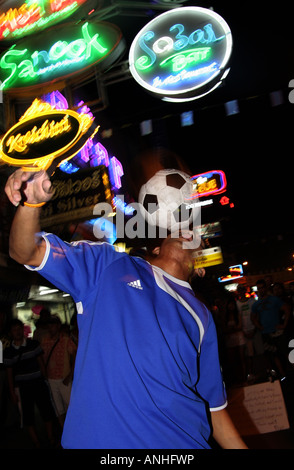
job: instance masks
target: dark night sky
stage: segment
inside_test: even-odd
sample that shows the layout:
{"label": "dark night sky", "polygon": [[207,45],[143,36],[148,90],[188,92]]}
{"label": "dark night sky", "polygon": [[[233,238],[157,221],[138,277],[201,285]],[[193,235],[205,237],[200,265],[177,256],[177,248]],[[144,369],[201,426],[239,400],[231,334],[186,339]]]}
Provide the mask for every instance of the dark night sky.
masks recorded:
{"label": "dark night sky", "polygon": [[[166,103],[152,96],[130,77],[106,87],[107,107],[94,115],[102,130],[113,128],[113,137],[100,139],[112,155],[116,155],[123,164],[126,176],[125,183],[135,155],[143,146],[163,145],[176,152],[189,166],[193,174],[218,169],[225,171],[228,183],[227,194],[235,204],[235,208],[229,213],[230,219],[226,225],[226,236],[222,239],[228,244],[246,251],[248,241],[261,240],[279,240],[278,248],[274,248],[273,241],[269,242],[268,249],[264,250],[264,262],[274,257],[287,257],[292,248],[292,239],[294,228],[292,212],[293,190],[293,140],[294,104],[289,102],[289,82],[294,76],[294,35],[293,30],[294,8],[289,1],[272,4],[265,1],[233,2],[219,1],[215,2],[182,1],[183,6],[211,7],[225,19],[231,28],[233,39],[233,47],[230,72],[225,81],[224,85],[205,97],[185,104]],[[164,0],[145,2],[149,7],[144,10],[135,8],[136,1],[132,2],[120,1],[122,14],[109,17],[107,21],[118,24],[126,41],[126,49],[121,59],[127,61],[129,48],[133,39],[141,28],[156,15],[164,11],[153,8]],[[83,88],[80,98],[85,101],[97,98],[97,85],[93,82]],[[151,136],[141,138],[139,122],[152,118],[153,132]],[[194,126],[181,128],[180,117],[181,113],[189,110],[194,112]],[[226,116],[225,102],[238,99],[240,114]],[[282,103],[278,106],[272,106],[270,92],[281,91]],[[103,7],[109,6],[109,1],[101,0],[96,5]],[[122,6],[127,3],[131,6],[129,10]],[[250,252],[259,253],[258,248]],[[132,10],[132,15],[124,14]]]}
{"label": "dark night sky", "polygon": [[[125,158],[124,167],[128,166],[130,157],[136,150],[136,138],[139,132],[139,123],[146,119],[153,119],[153,134],[148,143],[159,143],[167,146],[178,153],[187,163],[194,174],[220,168],[226,173],[228,182],[228,193],[236,207],[230,214],[231,221],[227,229],[227,243],[240,245],[246,256],[246,242],[254,240],[266,239],[261,250],[249,247],[256,257],[262,252],[264,263],[276,257],[278,265],[282,258],[286,264],[288,253],[291,249],[294,226],[292,214],[293,188],[293,165],[292,161],[293,141],[294,105],[289,102],[289,80],[294,77],[294,39],[292,22],[294,18],[288,1],[272,7],[266,2],[218,2],[213,4],[214,10],[225,18],[231,28],[233,36],[233,49],[230,72],[223,86],[204,98],[185,104],[167,104],[150,95],[132,79],[110,86],[108,92],[110,107],[97,117],[119,128],[121,158]],[[127,40],[133,37],[138,29],[133,20],[121,16],[117,21],[123,31],[128,31]],[[191,109],[194,114],[194,126],[182,128],[180,124],[180,113]],[[226,116],[224,102],[234,99],[238,100],[240,113],[233,116]],[[282,102],[279,106],[272,106],[270,92],[281,90]],[[212,3],[188,1],[184,5],[210,7]],[[149,20],[138,18],[138,26]],[[142,144],[142,138],[138,137],[138,147]]]}

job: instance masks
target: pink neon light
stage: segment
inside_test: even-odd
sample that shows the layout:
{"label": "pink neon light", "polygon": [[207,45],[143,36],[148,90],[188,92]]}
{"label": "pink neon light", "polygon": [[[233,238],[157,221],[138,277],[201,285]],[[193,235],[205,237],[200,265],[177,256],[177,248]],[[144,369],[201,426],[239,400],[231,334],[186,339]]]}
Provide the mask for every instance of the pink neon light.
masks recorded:
{"label": "pink neon light", "polygon": [[94,146],[95,150],[97,165],[105,165],[107,168],[109,165],[109,159],[108,152],[104,146],[99,142]]}
{"label": "pink neon light", "polygon": [[[62,10],[73,3],[76,0],[54,0],[50,2],[51,11],[54,12]],[[77,3],[79,3],[78,1]]]}
{"label": "pink neon light", "polygon": [[220,170],[215,170],[211,171],[192,176],[191,178],[192,182],[198,178],[201,177],[205,177],[205,175],[213,174],[219,174],[221,178],[221,187],[218,189],[205,192],[199,194],[197,193],[190,198],[188,199],[194,199],[214,194],[219,194],[225,192],[227,186],[227,182],[226,177],[224,172]]}
{"label": "pink neon light", "polygon": [[110,160],[110,166],[114,180],[114,186],[118,189],[122,186],[121,181],[121,176],[125,175],[124,174],[123,169],[121,162],[115,157],[112,157]]}

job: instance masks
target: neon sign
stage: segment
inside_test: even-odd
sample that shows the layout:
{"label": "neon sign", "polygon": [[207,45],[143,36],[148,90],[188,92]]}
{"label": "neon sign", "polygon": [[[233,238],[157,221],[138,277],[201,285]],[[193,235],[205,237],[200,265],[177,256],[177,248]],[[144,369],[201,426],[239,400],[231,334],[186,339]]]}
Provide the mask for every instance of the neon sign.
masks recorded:
{"label": "neon sign", "polygon": [[7,1],[1,2],[0,19],[0,40],[10,40],[22,37],[32,33],[35,33],[55,24],[60,21],[64,20],[75,12],[86,0],[42,0],[42,2],[35,0],[28,0],[22,3],[18,0]]}
{"label": "neon sign", "polygon": [[167,101],[184,101],[196,99],[210,92],[218,86],[228,73],[227,65],[230,58],[232,47],[232,38],[230,28],[221,16],[210,10],[198,7],[185,7],[174,9],[161,14],[150,22],[138,33],[131,46],[129,56],[129,67],[134,78],[138,83],[149,91]]}
{"label": "neon sign", "polygon": [[212,247],[214,248],[209,248],[202,250],[198,250],[195,252],[194,263],[194,267],[197,268],[201,268],[213,266],[224,263],[223,262],[223,258],[222,251],[220,247]]}
{"label": "neon sign", "polygon": [[42,210],[41,215],[41,223],[42,227],[50,226],[60,224],[67,222],[80,221],[84,219],[92,219],[94,208],[98,203],[106,201],[110,203],[111,199],[111,192],[109,188],[109,182],[107,173],[104,166],[92,169],[84,169],[73,175],[67,175],[57,170],[52,181],[54,193],[51,199]]}
{"label": "neon sign", "polygon": [[[115,156],[109,157],[109,154],[107,150],[100,142],[94,143],[90,137],[75,159],[80,159],[89,163],[91,167],[95,167],[103,165],[108,169],[110,182],[113,190],[118,190],[122,185],[121,178],[124,174],[123,166],[119,160]],[[43,100],[49,103],[49,104],[57,109],[68,109],[68,103],[65,97],[64,97],[58,90],[43,96]],[[80,169],[72,165],[69,167],[70,162],[66,161],[59,164],[60,170],[70,173],[76,172]],[[87,113],[90,118],[93,118],[93,115],[88,107],[82,101],[78,103],[78,111],[82,113]]]}
{"label": "neon sign", "polygon": [[193,193],[191,199],[219,194],[225,191],[227,186],[226,176],[224,172],[220,170],[216,170],[214,171],[208,172],[196,175],[191,177],[193,184]]}
{"label": "neon sign", "polygon": [[[82,25],[71,25],[69,29],[65,25],[57,27],[33,39],[27,39],[11,46],[9,50],[2,54],[0,60],[0,78],[2,82],[0,89],[9,91],[25,87],[33,88],[59,78],[64,78],[74,74],[79,74],[89,67],[100,64],[108,58],[107,62],[117,59],[117,54],[121,52],[121,48],[116,47],[121,43],[121,32],[116,26],[104,22],[94,23],[87,22]],[[52,43],[52,37],[59,39]],[[38,49],[31,48],[38,44]],[[116,54],[112,54],[116,48]]]}
{"label": "neon sign", "polygon": [[94,125],[93,120],[86,114],[80,114],[70,110],[57,110],[51,107],[49,104],[36,99],[31,106],[15,125],[5,134],[0,144],[0,158],[9,165],[22,167],[29,171],[47,170],[55,163],[56,166],[62,161],[72,158],[81,148],[89,137],[97,132],[98,128]]}
{"label": "neon sign", "polygon": [[243,269],[242,265],[237,265],[229,267],[229,274],[226,276],[219,277],[218,280],[219,282],[223,282],[230,281],[243,277]]}

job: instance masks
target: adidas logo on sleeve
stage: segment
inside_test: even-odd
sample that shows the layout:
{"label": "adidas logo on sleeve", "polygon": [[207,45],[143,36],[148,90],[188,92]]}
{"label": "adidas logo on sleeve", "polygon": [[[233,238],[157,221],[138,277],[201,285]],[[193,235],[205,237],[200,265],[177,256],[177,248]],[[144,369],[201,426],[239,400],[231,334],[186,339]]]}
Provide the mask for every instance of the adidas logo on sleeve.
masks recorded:
{"label": "adidas logo on sleeve", "polygon": [[143,290],[143,287],[141,285],[141,281],[139,280],[134,280],[136,281],[132,281],[126,284],[129,286],[137,289]]}

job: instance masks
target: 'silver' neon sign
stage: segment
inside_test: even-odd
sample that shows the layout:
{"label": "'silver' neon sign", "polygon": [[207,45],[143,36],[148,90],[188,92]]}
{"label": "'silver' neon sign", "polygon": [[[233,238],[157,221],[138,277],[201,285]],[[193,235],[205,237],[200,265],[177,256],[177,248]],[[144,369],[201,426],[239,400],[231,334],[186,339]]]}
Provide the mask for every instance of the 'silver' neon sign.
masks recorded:
{"label": "'silver' neon sign", "polygon": [[148,90],[165,100],[172,101],[184,101],[197,98],[211,91],[219,85],[227,71],[227,64],[231,55],[232,41],[230,29],[222,17],[210,10],[198,7],[184,7],[168,11],[158,16],[144,27],[139,33],[131,45],[129,57],[130,71],[137,82]]}
{"label": "'silver' neon sign", "polygon": [[[16,0],[12,2],[8,1],[1,2],[0,13],[0,40],[9,40],[18,38],[31,33],[35,33],[64,19],[76,11],[80,5],[86,1],[84,0],[42,0],[42,2],[36,0],[28,1],[22,3]],[[9,9],[5,11],[6,4]]]}
{"label": "'silver' neon sign", "polygon": [[68,160],[78,153],[87,140],[97,132],[98,128],[94,126],[93,119],[87,114],[80,114],[71,110],[58,110],[43,101],[36,99],[31,106],[15,125],[5,134],[0,144],[0,158],[6,163],[13,166],[23,167],[28,171],[32,171],[47,170],[55,164],[55,166],[66,160]]}
{"label": "'silver' neon sign", "polygon": [[[76,73],[81,73],[84,69],[100,62],[110,55],[119,43],[121,38],[121,33],[116,27],[107,23],[90,23],[86,22],[81,27],[76,25],[71,27],[68,31],[65,27],[61,28],[55,28],[56,34],[51,30],[51,34],[43,34],[34,39],[34,44],[39,44],[39,50],[35,50],[31,48],[32,40],[24,40],[19,44],[15,44],[1,56],[0,63],[0,78],[2,82],[0,89],[4,90],[15,89],[25,87],[34,87],[60,77],[64,78],[69,75]],[[52,43],[52,37],[59,36],[59,40]],[[69,33],[72,40],[68,40]]]}

